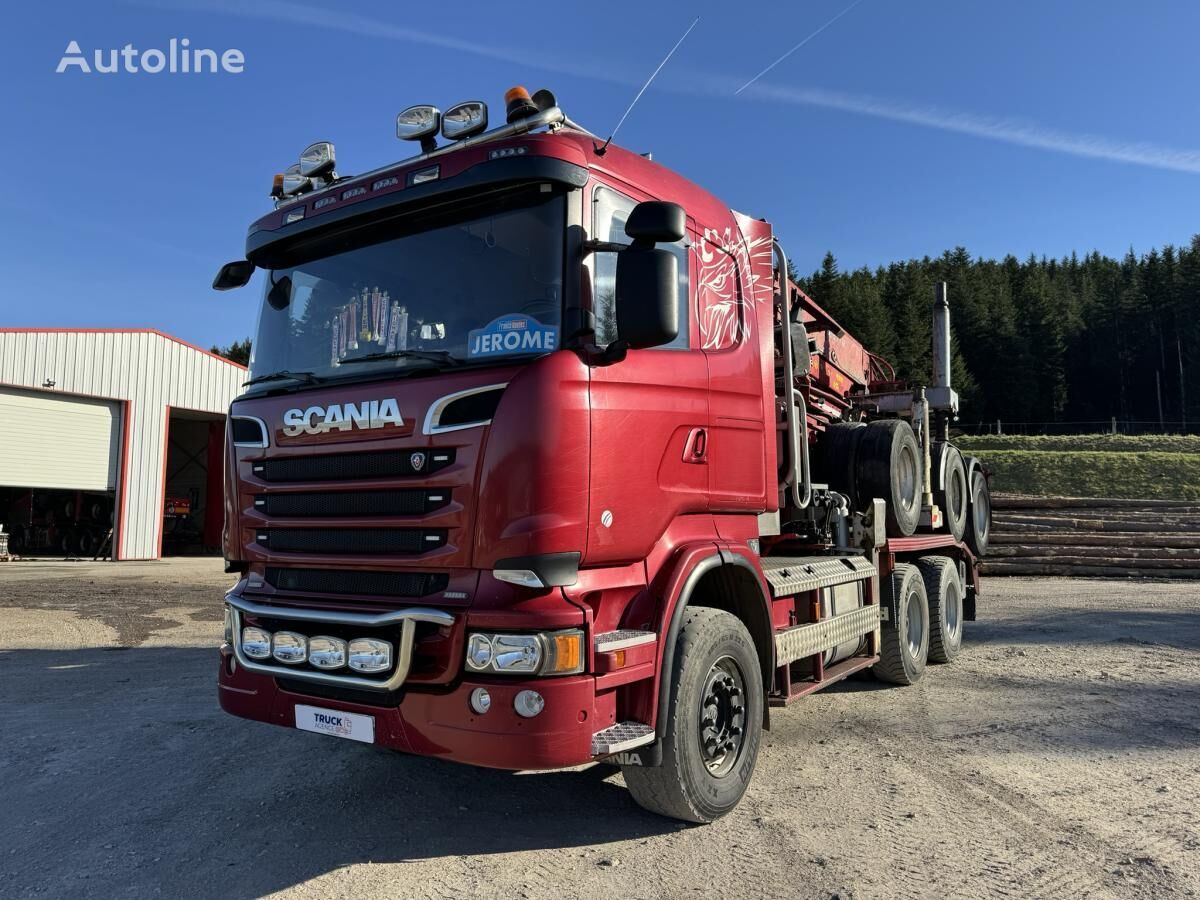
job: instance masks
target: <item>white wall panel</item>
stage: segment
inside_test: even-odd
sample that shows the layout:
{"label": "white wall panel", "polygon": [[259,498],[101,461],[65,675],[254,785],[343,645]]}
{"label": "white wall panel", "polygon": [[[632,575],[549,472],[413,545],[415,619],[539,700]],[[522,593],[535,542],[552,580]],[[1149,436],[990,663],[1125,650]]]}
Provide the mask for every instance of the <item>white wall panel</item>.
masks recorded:
{"label": "white wall panel", "polygon": [[[128,422],[122,426],[127,443],[123,471],[119,474],[118,559],[156,558],[160,552],[162,505],[168,409],[174,407],[224,415],[246,377],[245,369],[170,337],[151,330],[33,331],[0,329],[0,385],[17,386],[128,402]],[[42,388],[47,379],[54,382],[53,388]]]}

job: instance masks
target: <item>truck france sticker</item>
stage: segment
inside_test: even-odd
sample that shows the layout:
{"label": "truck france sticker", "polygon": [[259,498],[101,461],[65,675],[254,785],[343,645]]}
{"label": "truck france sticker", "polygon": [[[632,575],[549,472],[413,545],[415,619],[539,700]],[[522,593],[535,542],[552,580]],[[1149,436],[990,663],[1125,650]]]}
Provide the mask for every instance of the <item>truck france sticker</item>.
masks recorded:
{"label": "truck france sticker", "polygon": [[548,352],[557,348],[558,328],[541,323],[532,317],[513,314],[506,314],[495,319],[482,328],[469,331],[468,339],[468,357],[472,358],[519,353]]}

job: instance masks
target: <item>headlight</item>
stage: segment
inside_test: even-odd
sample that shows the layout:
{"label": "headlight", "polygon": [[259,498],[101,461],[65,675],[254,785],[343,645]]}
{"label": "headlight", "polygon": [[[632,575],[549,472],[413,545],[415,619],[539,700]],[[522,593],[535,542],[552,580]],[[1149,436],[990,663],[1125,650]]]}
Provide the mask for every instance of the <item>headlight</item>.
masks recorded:
{"label": "headlight", "polygon": [[534,673],[538,671],[542,657],[542,649],[539,635],[494,635],[492,639],[492,666],[497,672]]}
{"label": "headlight", "polygon": [[245,627],[242,631],[242,652],[248,657],[255,659],[267,659],[271,654],[271,634],[263,629],[252,627]]}
{"label": "headlight", "polygon": [[305,636],[294,632],[282,631],[274,634],[272,638],[272,654],[275,659],[286,664],[297,664],[305,662],[307,652]]}
{"label": "headlight", "polygon": [[548,632],[537,634],[507,634],[473,633],[468,639],[465,664],[469,671],[505,674],[530,674],[545,675],[572,674],[584,671],[583,631],[574,629],[569,631]]}
{"label": "headlight", "polygon": [[348,664],[350,668],[360,672],[369,673],[376,673],[385,671],[391,667],[392,646],[389,642],[372,638],[359,638],[350,641],[348,647]]}
{"label": "headlight", "polygon": [[347,642],[338,638],[326,636],[317,636],[309,639],[308,646],[308,662],[317,669],[334,669],[344,667],[347,661]]}

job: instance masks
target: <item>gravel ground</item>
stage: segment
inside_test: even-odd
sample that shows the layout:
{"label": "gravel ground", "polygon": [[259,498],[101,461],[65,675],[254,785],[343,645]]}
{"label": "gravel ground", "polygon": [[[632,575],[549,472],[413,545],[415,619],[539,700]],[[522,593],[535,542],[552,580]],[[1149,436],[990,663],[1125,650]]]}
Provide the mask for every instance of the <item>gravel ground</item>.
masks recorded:
{"label": "gravel ground", "polygon": [[1200,598],[1188,584],[993,578],[962,657],[908,689],[885,688],[864,677],[776,712],[748,796],[734,813],[710,827],[685,826],[644,813],[631,803],[614,768],[520,776],[457,766],[227,717],[217,707],[215,673],[223,576],[218,559],[139,564],[0,563],[0,895],[390,897],[913,897],[1175,897],[1200,892]]}

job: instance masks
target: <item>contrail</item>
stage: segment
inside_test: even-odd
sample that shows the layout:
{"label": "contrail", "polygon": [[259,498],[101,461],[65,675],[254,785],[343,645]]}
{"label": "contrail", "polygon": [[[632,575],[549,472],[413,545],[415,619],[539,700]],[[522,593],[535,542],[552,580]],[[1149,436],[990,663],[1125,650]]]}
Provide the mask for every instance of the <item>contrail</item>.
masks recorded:
{"label": "contrail", "polygon": [[[1144,142],[1127,142],[1095,135],[1070,133],[1011,118],[994,117],[814,88],[797,88],[758,82],[763,75],[863,1],[856,1],[749,81],[736,88],[741,80],[735,75],[709,71],[687,73],[679,70],[658,84],[658,89],[682,95],[728,97],[735,93],[753,99],[832,109],[1068,155],[1200,175],[1200,151],[1177,149]],[[290,0],[218,0],[214,3],[197,0],[131,0],[136,6],[213,13],[346,32],[381,39],[433,46],[525,67],[533,67],[578,78],[637,88],[640,82],[617,73],[621,67],[576,57],[568,61],[431,33],[356,14],[345,14]]]}
{"label": "contrail", "polygon": [[802,40],[782,55],[735,91],[735,96],[741,93],[790,56],[860,4],[863,0],[855,0],[851,4]]}
{"label": "contrail", "polygon": [[1082,157],[1125,163],[1200,175],[1200,151],[1179,149],[1143,142],[1125,142],[1097,135],[1070,133],[1011,118],[996,118],[926,106],[917,106],[813,88],[794,88],[760,83],[748,96],[768,101],[827,108],[916,125],[1017,145]]}

